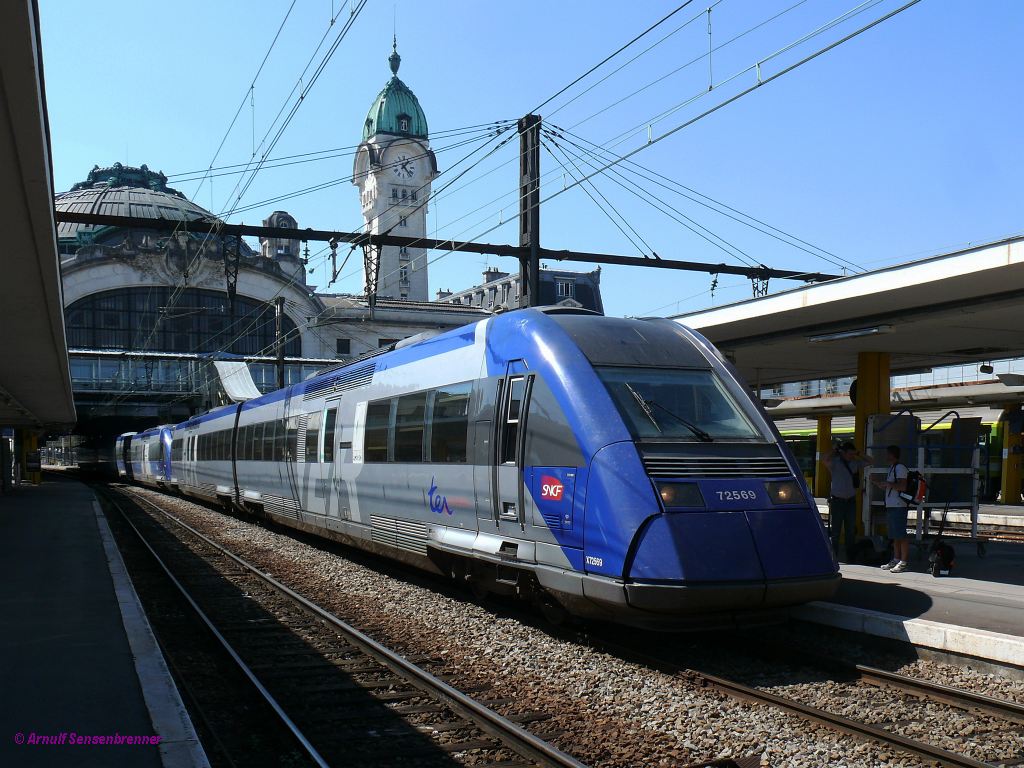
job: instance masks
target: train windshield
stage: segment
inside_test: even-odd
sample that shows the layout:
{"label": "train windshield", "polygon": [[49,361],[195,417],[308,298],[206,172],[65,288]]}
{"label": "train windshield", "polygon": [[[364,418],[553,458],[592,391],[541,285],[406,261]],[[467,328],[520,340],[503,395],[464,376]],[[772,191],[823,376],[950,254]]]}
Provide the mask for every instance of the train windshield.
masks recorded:
{"label": "train windshield", "polygon": [[661,369],[610,367],[597,367],[597,371],[634,436],[641,439],[680,439],[709,442],[719,439],[759,439],[763,438],[712,370]]}

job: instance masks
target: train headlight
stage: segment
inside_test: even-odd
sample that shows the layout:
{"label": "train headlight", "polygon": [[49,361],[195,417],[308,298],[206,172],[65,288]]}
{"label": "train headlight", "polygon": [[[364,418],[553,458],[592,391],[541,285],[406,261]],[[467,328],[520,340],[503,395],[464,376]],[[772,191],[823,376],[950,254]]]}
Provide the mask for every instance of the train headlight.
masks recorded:
{"label": "train headlight", "polygon": [[800,485],[795,481],[789,480],[778,482],[768,482],[765,484],[767,492],[773,504],[780,505],[797,504],[805,501],[805,497]]}
{"label": "train headlight", "polygon": [[660,497],[666,509],[685,507],[691,508],[696,507],[704,508],[704,501],[699,489],[695,483],[657,482],[656,486]]}

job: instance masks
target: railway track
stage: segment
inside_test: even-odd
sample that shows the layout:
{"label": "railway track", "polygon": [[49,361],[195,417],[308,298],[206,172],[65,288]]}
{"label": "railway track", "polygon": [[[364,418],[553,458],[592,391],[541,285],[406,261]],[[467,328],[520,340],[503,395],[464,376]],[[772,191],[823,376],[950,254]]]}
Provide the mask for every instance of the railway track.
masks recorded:
{"label": "railway track", "polygon": [[[285,726],[312,765],[411,766],[444,765],[565,768],[586,767],[523,725],[543,725],[547,714],[529,710],[507,719],[490,708],[511,702],[473,698],[487,690],[459,690],[424,668],[431,659],[406,659],[294,591],[144,497],[126,488],[101,491],[252,685]],[[146,514],[147,510],[170,522],[183,537],[178,538]],[[122,502],[127,499],[140,511],[132,515]]]}
{"label": "railway track", "polygon": [[[928,764],[960,768],[987,768],[1024,765],[1024,748],[1014,758],[988,762],[942,748],[926,741],[906,736],[865,719],[853,719],[737,679],[733,675],[725,676],[687,667],[670,658],[639,651],[616,642],[600,640],[599,644],[621,657],[679,676],[698,686],[710,688],[737,700],[774,707],[812,723],[862,739],[868,739],[922,759]],[[965,712],[997,718],[1006,722],[1006,729],[1016,733],[1024,732],[1024,704],[959,689],[865,665],[852,663],[789,649],[788,654],[791,663],[805,666],[809,663],[848,676],[853,682],[903,694]],[[787,655],[785,649],[770,649],[770,656],[776,660]],[[747,648],[743,651],[763,657],[765,645],[755,649]]]}

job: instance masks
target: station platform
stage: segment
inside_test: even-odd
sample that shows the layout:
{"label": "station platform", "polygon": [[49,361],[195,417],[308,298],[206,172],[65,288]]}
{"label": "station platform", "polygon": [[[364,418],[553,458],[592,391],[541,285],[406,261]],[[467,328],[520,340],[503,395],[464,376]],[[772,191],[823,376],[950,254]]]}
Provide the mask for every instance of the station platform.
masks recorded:
{"label": "station platform", "polygon": [[927,551],[917,552],[912,544],[910,569],[900,574],[891,574],[875,566],[841,565],[843,580],[837,594],[831,601],[814,603],[792,609],[795,618],[903,641],[938,650],[971,656],[998,664],[1024,668],[1024,543],[988,541],[983,557],[974,543],[950,538],[957,555],[952,576],[935,578],[928,572]]}
{"label": "station platform", "polygon": [[0,691],[0,765],[39,766],[147,766],[169,768],[209,765],[151,630],[94,494],[84,484],[64,478],[18,488],[0,496]]}

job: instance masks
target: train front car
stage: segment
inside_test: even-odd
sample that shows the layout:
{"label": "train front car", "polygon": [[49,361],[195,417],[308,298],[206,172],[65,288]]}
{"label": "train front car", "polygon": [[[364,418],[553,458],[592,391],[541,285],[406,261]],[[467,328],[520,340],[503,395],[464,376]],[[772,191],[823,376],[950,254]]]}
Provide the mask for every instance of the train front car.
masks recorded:
{"label": "train front car", "polygon": [[[577,314],[522,312],[493,320],[487,347],[501,353],[501,361],[489,360],[489,368],[505,367],[495,411],[494,509],[500,530],[503,517],[531,525],[537,542],[535,574],[540,585],[570,612],[646,626],[702,626],[763,617],[782,607],[833,595],[840,578],[818,512],[782,439],[729,366],[702,337],[671,321],[615,319]],[[513,491],[517,460],[522,472],[521,491]]]}

